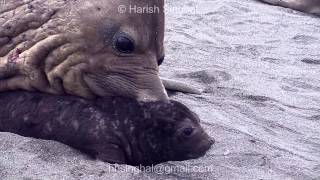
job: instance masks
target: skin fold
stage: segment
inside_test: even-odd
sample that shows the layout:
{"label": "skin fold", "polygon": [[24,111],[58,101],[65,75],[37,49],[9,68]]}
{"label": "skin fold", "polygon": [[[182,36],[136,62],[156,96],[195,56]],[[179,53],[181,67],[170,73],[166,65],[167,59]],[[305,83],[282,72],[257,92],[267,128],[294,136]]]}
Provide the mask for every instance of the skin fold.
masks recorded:
{"label": "skin fold", "polygon": [[320,16],[320,1],[318,0],[258,0],[272,5],[280,6],[293,9],[296,10],[313,14]]}
{"label": "skin fold", "polygon": [[[163,10],[164,0],[141,0],[137,1],[127,0],[80,0],[76,1],[70,0],[6,0],[0,9],[0,92],[20,89],[30,91],[37,91],[54,94],[68,94],[83,97],[87,99],[104,96],[121,96],[130,97],[142,101],[168,100],[168,96],[159,75],[159,66],[164,58],[164,49],[163,45],[164,33],[164,14]],[[118,6],[136,6],[140,7],[153,6],[158,7],[159,13],[119,13]],[[190,86],[181,87],[181,83],[176,85],[174,81],[168,83],[169,89],[190,92]]]}
{"label": "skin fold", "polygon": [[150,165],[168,161],[179,161],[201,157],[208,151],[214,142],[203,129],[200,124],[198,116],[181,103],[175,101],[139,102],[133,99],[121,97],[106,98],[99,98],[95,101],[85,100],[81,98],[73,96],[69,96],[51,95],[43,93],[20,91],[7,92],[0,93],[0,131],[13,133],[28,137],[59,141],[101,160],[112,163],[116,163],[134,165]]}

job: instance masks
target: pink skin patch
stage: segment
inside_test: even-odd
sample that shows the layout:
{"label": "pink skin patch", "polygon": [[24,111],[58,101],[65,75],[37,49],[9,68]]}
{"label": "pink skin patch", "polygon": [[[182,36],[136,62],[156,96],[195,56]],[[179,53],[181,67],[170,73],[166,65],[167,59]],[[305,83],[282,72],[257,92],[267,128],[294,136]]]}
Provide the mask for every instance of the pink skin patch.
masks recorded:
{"label": "pink skin patch", "polygon": [[15,63],[13,64],[17,63],[18,57],[19,59],[19,55],[21,52],[21,50],[17,48],[13,53],[9,55],[8,59],[8,63]]}

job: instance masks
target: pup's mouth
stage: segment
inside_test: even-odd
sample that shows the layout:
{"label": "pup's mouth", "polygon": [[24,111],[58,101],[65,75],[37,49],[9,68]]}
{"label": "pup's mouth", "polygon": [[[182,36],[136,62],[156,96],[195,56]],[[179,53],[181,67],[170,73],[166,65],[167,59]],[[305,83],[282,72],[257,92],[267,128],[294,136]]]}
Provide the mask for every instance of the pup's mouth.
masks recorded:
{"label": "pup's mouth", "polygon": [[187,154],[187,157],[191,159],[194,159],[204,156],[206,153],[211,147],[215,142],[215,140],[214,139],[211,139],[207,140],[203,140],[200,144],[202,145],[194,151]]}
{"label": "pup's mouth", "polygon": [[201,150],[196,152],[189,153],[187,154],[187,158],[192,159],[200,158],[201,157],[205,155],[206,153],[210,148],[209,148],[205,150]]}

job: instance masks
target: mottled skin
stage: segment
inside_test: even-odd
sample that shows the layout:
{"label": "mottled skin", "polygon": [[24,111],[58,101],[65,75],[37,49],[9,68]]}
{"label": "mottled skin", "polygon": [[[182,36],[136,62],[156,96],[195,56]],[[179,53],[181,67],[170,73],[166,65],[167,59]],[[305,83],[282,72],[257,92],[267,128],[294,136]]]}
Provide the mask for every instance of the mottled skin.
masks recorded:
{"label": "mottled skin", "polygon": [[123,163],[131,165],[148,165],[155,164],[167,161],[175,161],[196,158],[204,155],[214,142],[205,132],[199,124],[199,118],[185,106],[180,103],[175,101],[157,102],[150,102],[140,103],[135,100],[117,97],[111,98],[101,98],[96,101],[91,101],[72,96],[58,96],[41,93],[37,93],[21,91],[8,92],[0,93],[0,131],[15,133],[24,136],[58,141],[78,149],[104,161],[112,163]]}
{"label": "mottled skin", "polygon": [[[55,94],[68,94],[88,98],[93,98],[99,96],[122,96],[134,98],[141,101],[166,100],[168,96],[160,79],[158,66],[162,63],[164,56],[163,40],[164,36],[164,14],[163,10],[164,0],[141,0],[137,1],[129,0],[49,0],[6,0],[0,7],[0,92],[14,90],[38,91]],[[159,7],[159,13],[118,13],[119,5],[144,7],[145,5]],[[174,81],[164,80],[171,88],[175,89]],[[175,90],[190,91],[180,87]]]}
{"label": "mottled skin", "polygon": [[320,16],[320,0],[258,0],[269,4],[289,8],[300,11],[314,14]]}

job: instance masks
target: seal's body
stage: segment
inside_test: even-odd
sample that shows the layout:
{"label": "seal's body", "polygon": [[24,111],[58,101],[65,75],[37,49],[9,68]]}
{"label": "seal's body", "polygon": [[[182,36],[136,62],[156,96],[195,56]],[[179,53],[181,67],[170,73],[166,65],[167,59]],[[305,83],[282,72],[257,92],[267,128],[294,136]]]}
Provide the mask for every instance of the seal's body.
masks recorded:
{"label": "seal's body", "polygon": [[285,7],[300,11],[314,14],[320,16],[320,1],[318,0],[258,0],[269,4]]}
{"label": "seal's body", "polygon": [[112,163],[124,163],[132,165],[146,165],[155,164],[166,161],[183,160],[200,157],[209,149],[213,142],[200,126],[198,117],[182,104],[174,101],[166,102],[158,102],[140,103],[135,100],[124,98],[102,98],[95,101],[86,100],[71,96],[57,96],[39,93],[16,91],[0,93],[0,131],[15,133],[24,136],[58,141],[71,146],[104,161]]}

